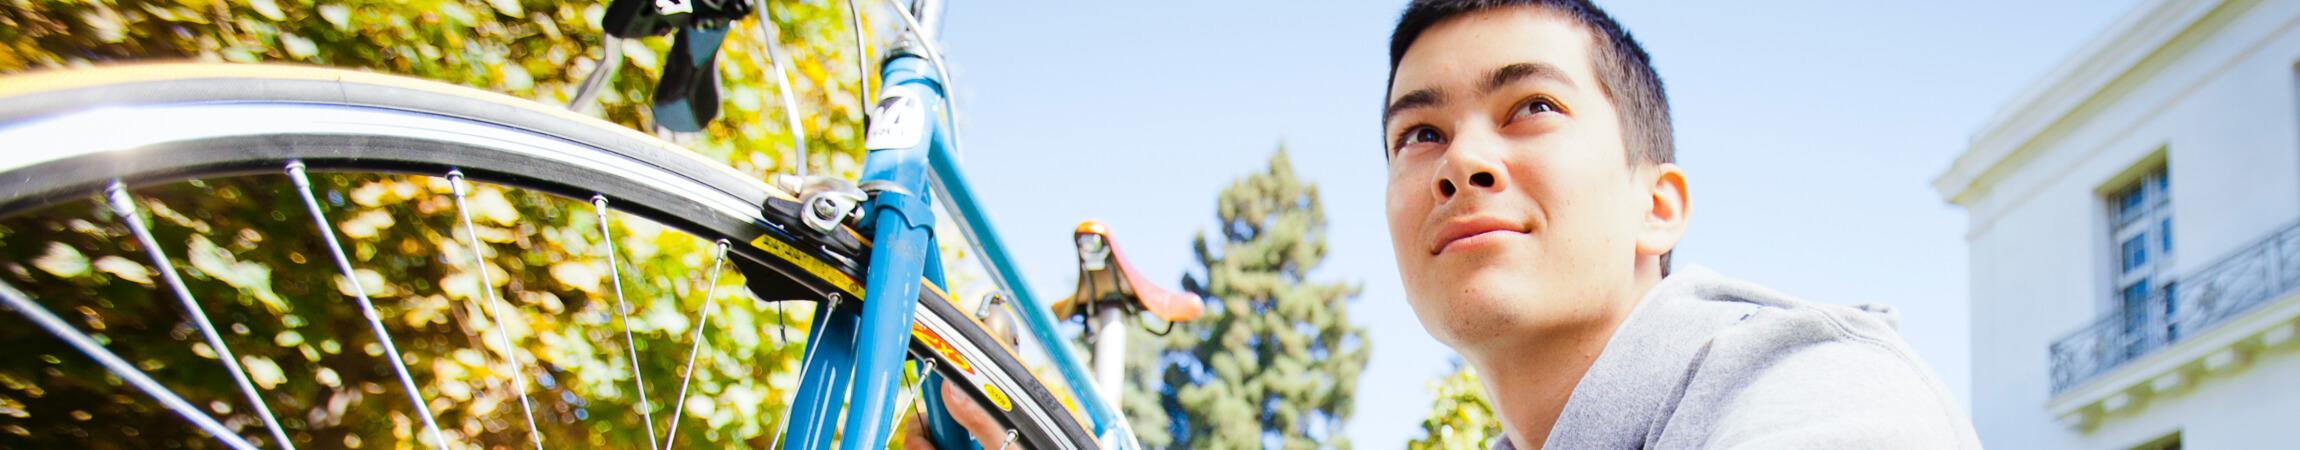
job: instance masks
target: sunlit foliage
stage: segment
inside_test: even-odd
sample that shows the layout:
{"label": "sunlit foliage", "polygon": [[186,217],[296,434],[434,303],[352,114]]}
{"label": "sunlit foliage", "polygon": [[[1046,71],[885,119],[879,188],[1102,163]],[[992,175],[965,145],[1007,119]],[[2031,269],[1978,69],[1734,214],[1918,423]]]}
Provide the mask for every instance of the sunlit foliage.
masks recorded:
{"label": "sunlit foliage", "polygon": [[1503,434],[1499,419],[1485,395],[1479,377],[1471,367],[1457,363],[1453,371],[1430,382],[1429,387],[1435,394],[1431,411],[1421,424],[1423,435],[1409,442],[1408,448],[1414,450],[1475,450],[1487,448]]}
{"label": "sunlit foliage", "polygon": [[[634,371],[606,262],[607,247],[587,202],[493,185],[477,185],[468,204],[478,232],[464,233],[446,179],[428,176],[317,173],[313,186],[348,252],[452,448],[519,448],[530,444],[519,392],[527,393],[546,444],[555,448],[635,448],[665,436],[699,312],[715,292],[714,310],[680,425],[679,448],[764,447],[772,441],[791,388],[808,308],[758,300],[732,268],[723,268],[714,290],[711,242],[621,213],[611,217],[638,361]],[[14,1],[0,6],[0,73],[164,60],[316,64],[409,75],[561,105],[600,58],[602,2],[523,0],[245,0]],[[160,243],[299,447],[424,448],[421,423],[302,204],[283,175],[162,183],[133,191]],[[0,278],[23,288],[45,305],[251,440],[267,444],[269,435],[120,218],[95,197],[0,219]],[[0,441],[0,448],[215,448],[221,445],[13,313],[0,313]],[[843,2],[774,2],[768,8],[786,54],[816,172],[854,175],[860,157],[857,53]],[[721,118],[702,134],[679,139],[691,149],[762,179],[796,164],[758,20],[739,22],[720,59],[725,103]],[[625,42],[626,63],[594,113],[632,128],[647,129],[647,98],[669,39]],[[527,385],[513,386],[505,357],[516,357]],[[498,344],[497,320],[518,349],[506,354]],[[501,315],[489,307],[489,294],[508,302]],[[484,263],[474,260],[471,239],[483,244]],[[640,376],[650,403],[639,402]]]}

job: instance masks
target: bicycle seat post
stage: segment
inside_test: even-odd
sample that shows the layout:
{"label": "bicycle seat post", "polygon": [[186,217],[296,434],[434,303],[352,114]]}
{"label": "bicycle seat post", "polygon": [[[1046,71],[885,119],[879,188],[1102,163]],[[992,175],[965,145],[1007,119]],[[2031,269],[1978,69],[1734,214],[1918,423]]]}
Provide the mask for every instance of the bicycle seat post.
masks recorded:
{"label": "bicycle seat post", "polygon": [[1114,405],[1121,404],[1124,376],[1124,365],[1128,333],[1125,328],[1116,328],[1124,321],[1126,312],[1124,308],[1114,303],[1098,305],[1092,308],[1088,325],[1091,335],[1092,353],[1090,359],[1096,382],[1101,389],[1097,393],[1108,403]]}

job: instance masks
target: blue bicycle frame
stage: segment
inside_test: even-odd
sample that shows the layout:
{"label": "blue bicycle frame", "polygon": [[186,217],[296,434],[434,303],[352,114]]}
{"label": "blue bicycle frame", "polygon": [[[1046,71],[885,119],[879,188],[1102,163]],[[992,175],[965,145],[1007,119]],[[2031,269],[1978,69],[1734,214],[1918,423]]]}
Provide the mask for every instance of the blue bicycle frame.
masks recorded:
{"label": "blue bicycle frame", "polygon": [[[845,391],[848,410],[839,447],[849,449],[886,448],[896,410],[895,397],[902,387],[903,366],[922,276],[945,290],[932,205],[937,199],[952,215],[999,287],[1010,295],[1025,327],[1048,351],[1103,446],[1125,448],[1132,442],[1124,423],[1096,391],[1080,360],[1057,332],[1057,320],[1031,292],[965,178],[954,155],[945,85],[925,56],[898,49],[883,63],[878,105],[895,111],[909,103],[919,114],[879,114],[874,117],[861,184],[875,193],[865,206],[863,220],[873,242],[861,308],[835,308],[835,302],[817,303],[815,327],[809,335],[804,374],[785,432],[791,448],[828,449],[834,433],[828,422],[837,417],[837,394]],[[889,135],[880,142],[882,126]]]}

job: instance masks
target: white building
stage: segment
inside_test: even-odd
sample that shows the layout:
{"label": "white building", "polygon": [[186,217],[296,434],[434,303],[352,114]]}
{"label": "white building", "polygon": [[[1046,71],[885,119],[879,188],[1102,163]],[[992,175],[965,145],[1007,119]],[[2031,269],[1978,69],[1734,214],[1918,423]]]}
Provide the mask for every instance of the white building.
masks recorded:
{"label": "white building", "polygon": [[2295,318],[2300,316],[2300,89],[2300,0],[2146,0],[2003,109],[1973,137],[1969,148],[1933,183],[1938,192],[1970,213],[1973,417],[1983,442],[1991,448],[2025,449],[2300,448],[2300,345],[2295,345]]}

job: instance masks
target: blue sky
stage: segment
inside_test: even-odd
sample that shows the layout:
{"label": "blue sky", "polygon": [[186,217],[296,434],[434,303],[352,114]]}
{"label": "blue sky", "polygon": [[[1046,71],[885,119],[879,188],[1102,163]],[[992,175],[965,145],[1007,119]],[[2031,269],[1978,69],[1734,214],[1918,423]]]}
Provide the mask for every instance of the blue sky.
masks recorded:
{"label": "blue sky", "polygon": [[[1383,169],[1377,112],[1386,73],[1386,39],[1403,1],[1347,2],[958,2],[950,6],[943,37],[963,115],[967,170],[1040,296],[1060,296],[1072,283],[1075,257],[1067,239],[1074,224],[1090,217],[1110,224],[1136,263],[1173,288],[1191,263],[1190,236],[1211,227],[1216,194],[1224,183],[1260,168],[1282,142],[1300,173],[1319,184],[1330,221],[1331,256],[1316,278],[1361,283],[1365,290],[1350,312],[1371,330],[1374,349],[1348,434],[1360,448],[1395,448],[1419,434],[1418,421],[1430,406],[1426,382],[1446,369],[1453,353],[1427,336],[1404,303],[1382,216]],[[2135,0],[2038,0],[2019,2],[1602,2],[1652,53],[1674,106],[1679,158],[1689,172],[1694,208],[1691,231],[1676,257],[1822,303],[1886,303],[1901,310],[1904,336],[1966,404],[1969,378],[1964,214],[1932,193],[1929,181],[1954,158],[1987,117],[2135,5]]]}

